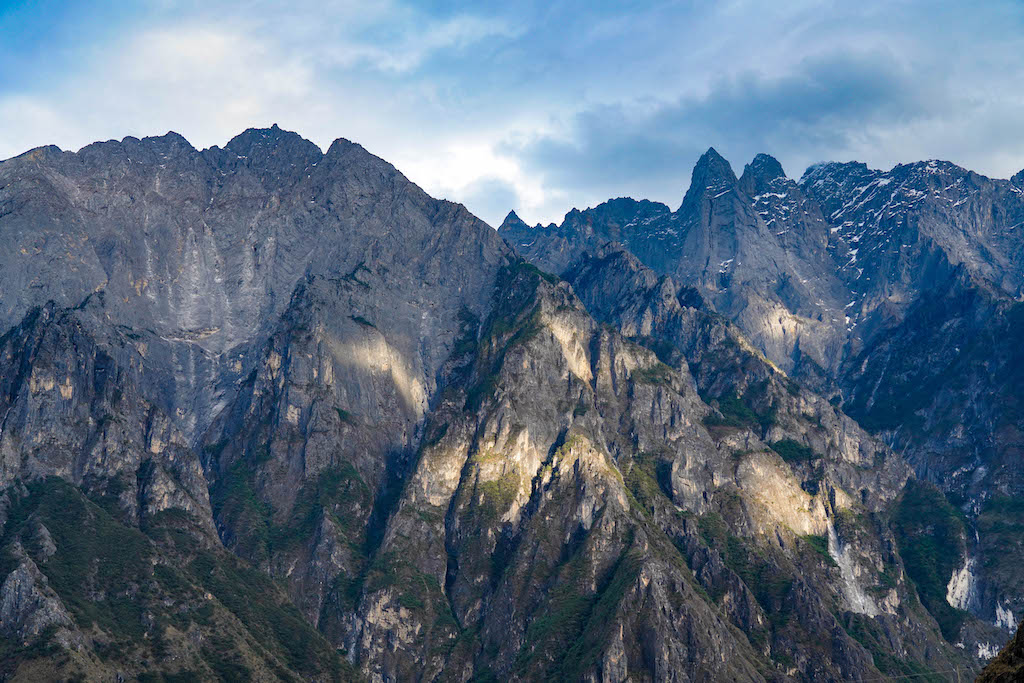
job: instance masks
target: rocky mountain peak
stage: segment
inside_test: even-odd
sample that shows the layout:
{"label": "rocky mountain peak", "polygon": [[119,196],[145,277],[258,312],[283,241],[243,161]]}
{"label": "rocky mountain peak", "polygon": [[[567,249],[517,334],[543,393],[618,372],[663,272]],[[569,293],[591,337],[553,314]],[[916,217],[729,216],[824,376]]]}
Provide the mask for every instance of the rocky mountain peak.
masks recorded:
{"label": "rocky mountain peak", "polygon": [[1010,182],[1014,185],[1020,188],[1024,188],[1024,169],[1018,172],[1018,173],[1011,177]]}
{"label": "rocky mountain peak", "polygon": [[190,142],[182,135],[174,131],[169,131],[161,136],[148,136],[142,139],[145,142],[158,145],[179,146],[186,147],[190,149],[194,149]]}
{"label": "rocky mountain peak", "polygon": [[64,153],[62,149],[55,145],[46,145],[29,150],[17,156],[10,159],[0,161],[0,164],[15,160],[32,161],[41,161],[50,158],[55,158]]}
{"label": "rocky mountain peak", "polygon": [[392,164],[368,151],[361,145],[344,138],[338,138],[331,144],[323,158],[333,167],[340,167],[357,172],[367,180],[374,178],[393,177],[400,177],[405,182],[409,181]]}
{"label": "rocky mountain peak", "polygon": [[768,154],[759,153],[754,158],[751,163],[747,164],[739,181],[741,187],[744,191],[753,196],[760,194],[766,191],[773,181],[786,178],[782,165],[778,160]]}
{"label": "rocky mountain peak", "polygon": [[839,179],[853,175],[858,175],[871,172],[866,163],[853,161],[847,162],[840,162],[830,161],[813,164],[806,169],[799,182],[802,185],[826,178],[835,178]]}
{"label": "rocky mountain peak", "polygon": [[805,171],[798,184],[803,192],[817,201],[821,206],[824,215],[828,217],[841,208],[851,199],[851,195],[856,193],[884,174],[880,171],[870,168],[863,162],[826,162],[812,165]]}
{"label": "rocky mountain peak", "polygon": [[[104,167],[112,163],[122,164],[125,168],[130,167],[138,169],[156,164],[164,164],[169,160],[195,157],[200,153],[184,137],[172,130],[163,135],[157,136],[148,136],[140,139],[132,136],[127,136],[120,140],[112,140],[91,143],[67,158],[82,162],[90,168]],[[55,161],[58,155],[48,154],[46,158]],[[43,156],[39,156],[36,160],[43,160]]]}
{"label": "rocky mountain peak", "polygon": [[725,193],[736,186],[738,181],[728,161],[721,156],[714,148],[710,147],[698,160],[692,173],[690,186],[683,200],[684,207],[690,203],[699,201],[706,196],[710,199]]}
{"label": "rocky mountain peak", "polygon": [[933,159],[897,165],[887,174],[900,181],[909,181],[916,185],[930,184],[931,180],[938,178],[945,180],[963,177],[969,174],[970,172],[954,163],[947,161]]}
{"label": "rocky mountain peak", "polygon": [[528,228],[529,226],[516,214],[514,210],[510,210],[499,228],[499,231],[512,229],[515,228]]}
{"label": "rocky mountain peak", "polygon": [[698,159],[693,172],[692,180],[701,179],[715,180],[736,181],[736,177],[728,161],[717,152],[713,147],[709,147],[709,149]]}
{"label": "rocky mountain peak", "polygon": [[323,157],[323,153],[318,146],[294,132],[283,130],[275,123],[272,127],[263,129],[251,128],[238,135],[228,142],[224,149],[245,160],[250,167],[258,169],[284,169],[290,167],[303,168],[317,162]]}
{"label": "rocky mountain peak", "polygon": [[141,149],[164,154],[179,152],[193,153],[197,151],[188,140],[174,130],[158,136],[147,136],[140,139],[132,136],[125,137],[120,142],[114,141],[107,143],[93,143],[100,146],[115,146],[131,152],[136,152]]}

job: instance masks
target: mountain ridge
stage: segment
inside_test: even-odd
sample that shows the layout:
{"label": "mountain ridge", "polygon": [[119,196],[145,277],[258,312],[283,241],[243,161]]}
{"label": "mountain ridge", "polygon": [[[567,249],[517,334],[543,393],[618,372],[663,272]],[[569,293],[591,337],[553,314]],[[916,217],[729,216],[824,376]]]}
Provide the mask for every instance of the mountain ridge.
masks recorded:
{"label": "mountain ridge", "polygon": [[[623,241],[626,249],[656,271],[678,277],[745,333],[755,346],[784,371],[828,397],[908,457],[920,477],[939,484],[962,509],[971,525],[986,528],[1006,514],[997,501],[1022,490],[1008,463],[1019,451],[1015,435],[1022,422],[1014,400],[985,393],[1003,383],[981,368],[993,362],[1009,377],[1015,371],[1010,350],[1020,339],[1014,311],[1020,299],[1019,267],[1022,241],[1018,229],[1024,216],[1020,190],[1009,181],[989,179],[948,162],[928,161],[897,165],[891,171],[876,171],[859,162],[820,164],[810,167],[798,183],[785,177],[767,157],[758,157],[772,179],[758,187],[750,164],[743,193],[759,218],[740,218],[752,244],[766,249],[775,242],[784,253],[808,256],[783,267],[776,257],[768,288],[754,280],[729,282],[744,256],[742,250],[720,263],[720,282],[709,281],[698,272],[674,272],[675,257],[652,256],[638,235]],[[1019,589],[1007,556],[983,539],[966,547],[961,569],[970,579],[970,599],[959,602],[996,625]],[[569,221],[562,225],[557,250],[547,244],[542,230],[534,230],[527,246],[511,228],[508,239],[533,261],[557,269],[567,254],[603,250],[600,239],[566,233]],[[724,224],[711,213],[692,210],[688,219],[705,230],[729,235],[737,218]],[[832,300],[794,282],[814,282],[815,272],[821,284],[831,281]],[[772,225],[775,240],[754,237],[759,224]],[[764,335],[762,324],[780,314],[781,329]],[[742,307],[722,294],[723,287],[746,299]],[[981,555],[990,566],[985,576],[976,570]],[[759,298],[770,307],[748,315]]]}
{"label": "mountain ridge", "polygon": [[[87,146],[76,155],[47,149],[0,164],[0,229],[13,248],[0,258],[0,293],[10,330],[0,340],[0,623],[5,677],[140,676],[150,671],[205,680],[250,676],[273,679],[637,679],[836,680],[979,667],[1021,609],[1007,589],[1019,580],[1009,560],[982,577],[985,553],[968,531],[1012,523],[1014,507],[1000,499],[964,522],[938,489],[918,480],[890,430],[870,434],[844,412],[841,392],[863,397],[880,352],[871,347],[864,377],[808,373],[809,360],[830,353],[826,299],[845,303],[840,281],[822,270],[835,259],[829,225],[810,197],[765,155],[738,177],[713,149],[701,161],[704,183],[674,213],[666,205],[624,198],[568,215],[562,225],[531,229],[512,212],[497,233],[458,204],[432,199],[386,162],[341,137],[326,151],[273,126],[245,131],[224,147],[198,151],[177,135]],[[914,344],[928,328],[892,326],[878,336],[892,350]],[[953,316],[968,333],[1017,322],[998,305],[979,322]],[[106,547],[78,547],[76,523],[117,540]],[[968,363],[956,370],[967,386],[983,380],[984,364]],[[1005,468],[967,493],[1016,484]],[[120,569],[119,543],[152,560]],[[907,307],[912,321],[943,305],[922,300]],[[944,423],[938,417],[913,433],[928,441]],[[946,569],[969,586],[946,597]],[[949,286],[950,298],[975,291],[968,277]],[[1012,334],[993,358],[1012,367]],[[774,336],[782,311],[799,336]],[[876,391],[849,405],[870,417]],[[964,556],[935,555],[938,535]],[[964,396],[945,392],[939,403],[954,411]],[[674,262],[672,248],[694,251]],[[1006,539],[984,532],[994,548]]]}

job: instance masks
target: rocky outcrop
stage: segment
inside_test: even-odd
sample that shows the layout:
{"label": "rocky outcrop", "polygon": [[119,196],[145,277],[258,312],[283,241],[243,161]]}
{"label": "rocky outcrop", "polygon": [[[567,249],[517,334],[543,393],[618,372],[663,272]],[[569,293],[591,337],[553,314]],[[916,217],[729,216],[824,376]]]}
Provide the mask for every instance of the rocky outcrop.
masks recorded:
{"label": "rocky outcrop", "polygon": [[819,367],[834,364],[844,341],[845,325],[842,313],[846,295],[828,250],[832,236],[816,202],[806,197],[800,187],[784,175],[777,160],[762,154],[737,179],[729,164],[712,148],[695,165],[690,186],[677,212],[660,205],[620,198],[584,212],[570,212],[561,226],[526,228],[522,223],[508,223],[498,230],[531,261],[552,272],[562,273],[581,251],[594,252],[607,241],[620,242],[643,263],[660,274],[666,274],[694,288],[720,312],[736,322],[750,340],[784,370],[791,370],[801,357],[811,358]]}
{"label": "rocky outcrop", "polygon": [[48,628],[70,627],[74,624],[59,598],[49,586],[46,578],[20,546],[16,545],[8,551],[19,564],[7,576],[0,588],[0,629],[5,636],[23,644],[31,643]]}

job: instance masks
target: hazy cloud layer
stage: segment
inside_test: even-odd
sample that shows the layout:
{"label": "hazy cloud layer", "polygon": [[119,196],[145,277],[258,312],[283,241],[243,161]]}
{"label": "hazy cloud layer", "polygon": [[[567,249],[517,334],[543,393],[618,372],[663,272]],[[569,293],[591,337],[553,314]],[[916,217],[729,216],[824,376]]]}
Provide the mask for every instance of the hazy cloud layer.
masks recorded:
{"label": "hazy cloud layer", "polygon": [[696,157],[712,144],[740,170],[760,150],[775,154],[793,177],[815,160],[856,158],[880,167],[923,158],[946,158],[989,175],[1007,177],[1024,166],[1024,3],[1010,0],[979,3],[927,2],[602,2],[451,3],[347,0],[231,3],[187,0],[95,3],[44,1],[0,7],[0,159],[49,142],[74,150],[95,140],[178,131],[199,147],[222,144],[246,127],[278,123],[327,147],[335,137],[348,137],[386,158],[431,193],[462,202],[495,226],[512,207],[528,222],[558,220],[570,207],[596,204],[611,196],[632,195],[679,205]]}

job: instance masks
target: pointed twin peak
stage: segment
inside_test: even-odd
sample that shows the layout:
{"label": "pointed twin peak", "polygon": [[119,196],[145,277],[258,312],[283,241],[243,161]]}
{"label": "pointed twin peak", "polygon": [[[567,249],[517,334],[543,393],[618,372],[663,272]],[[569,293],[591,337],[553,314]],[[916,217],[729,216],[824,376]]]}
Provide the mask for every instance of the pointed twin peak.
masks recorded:
{"label": "pointed twin peak", "polygon": [[712,146],[702,155],[696,164],[693,172],[691,185],[696,184],[699,178],[704,183],[719,181],[730,183],[735,183],[737,179],[728,161],[721,156]]}
{"label": "pointed twin peak", "polygon": [[712,146],[698,160],[692,173],[690,186],[685,195],[680,209],[701,202],[704,198],[713,199],[735,188],[738,181],[728,161],[723,158]]}
{"label": "pointed twin peak", "polygon": [[786,176],[782,166],[778,160],[767,154],[761,153],[756,155],[751,163],[745,166],[743,174],[739,180],[740,186],[748,195],[755,196],[768,191],[772,182]]}

